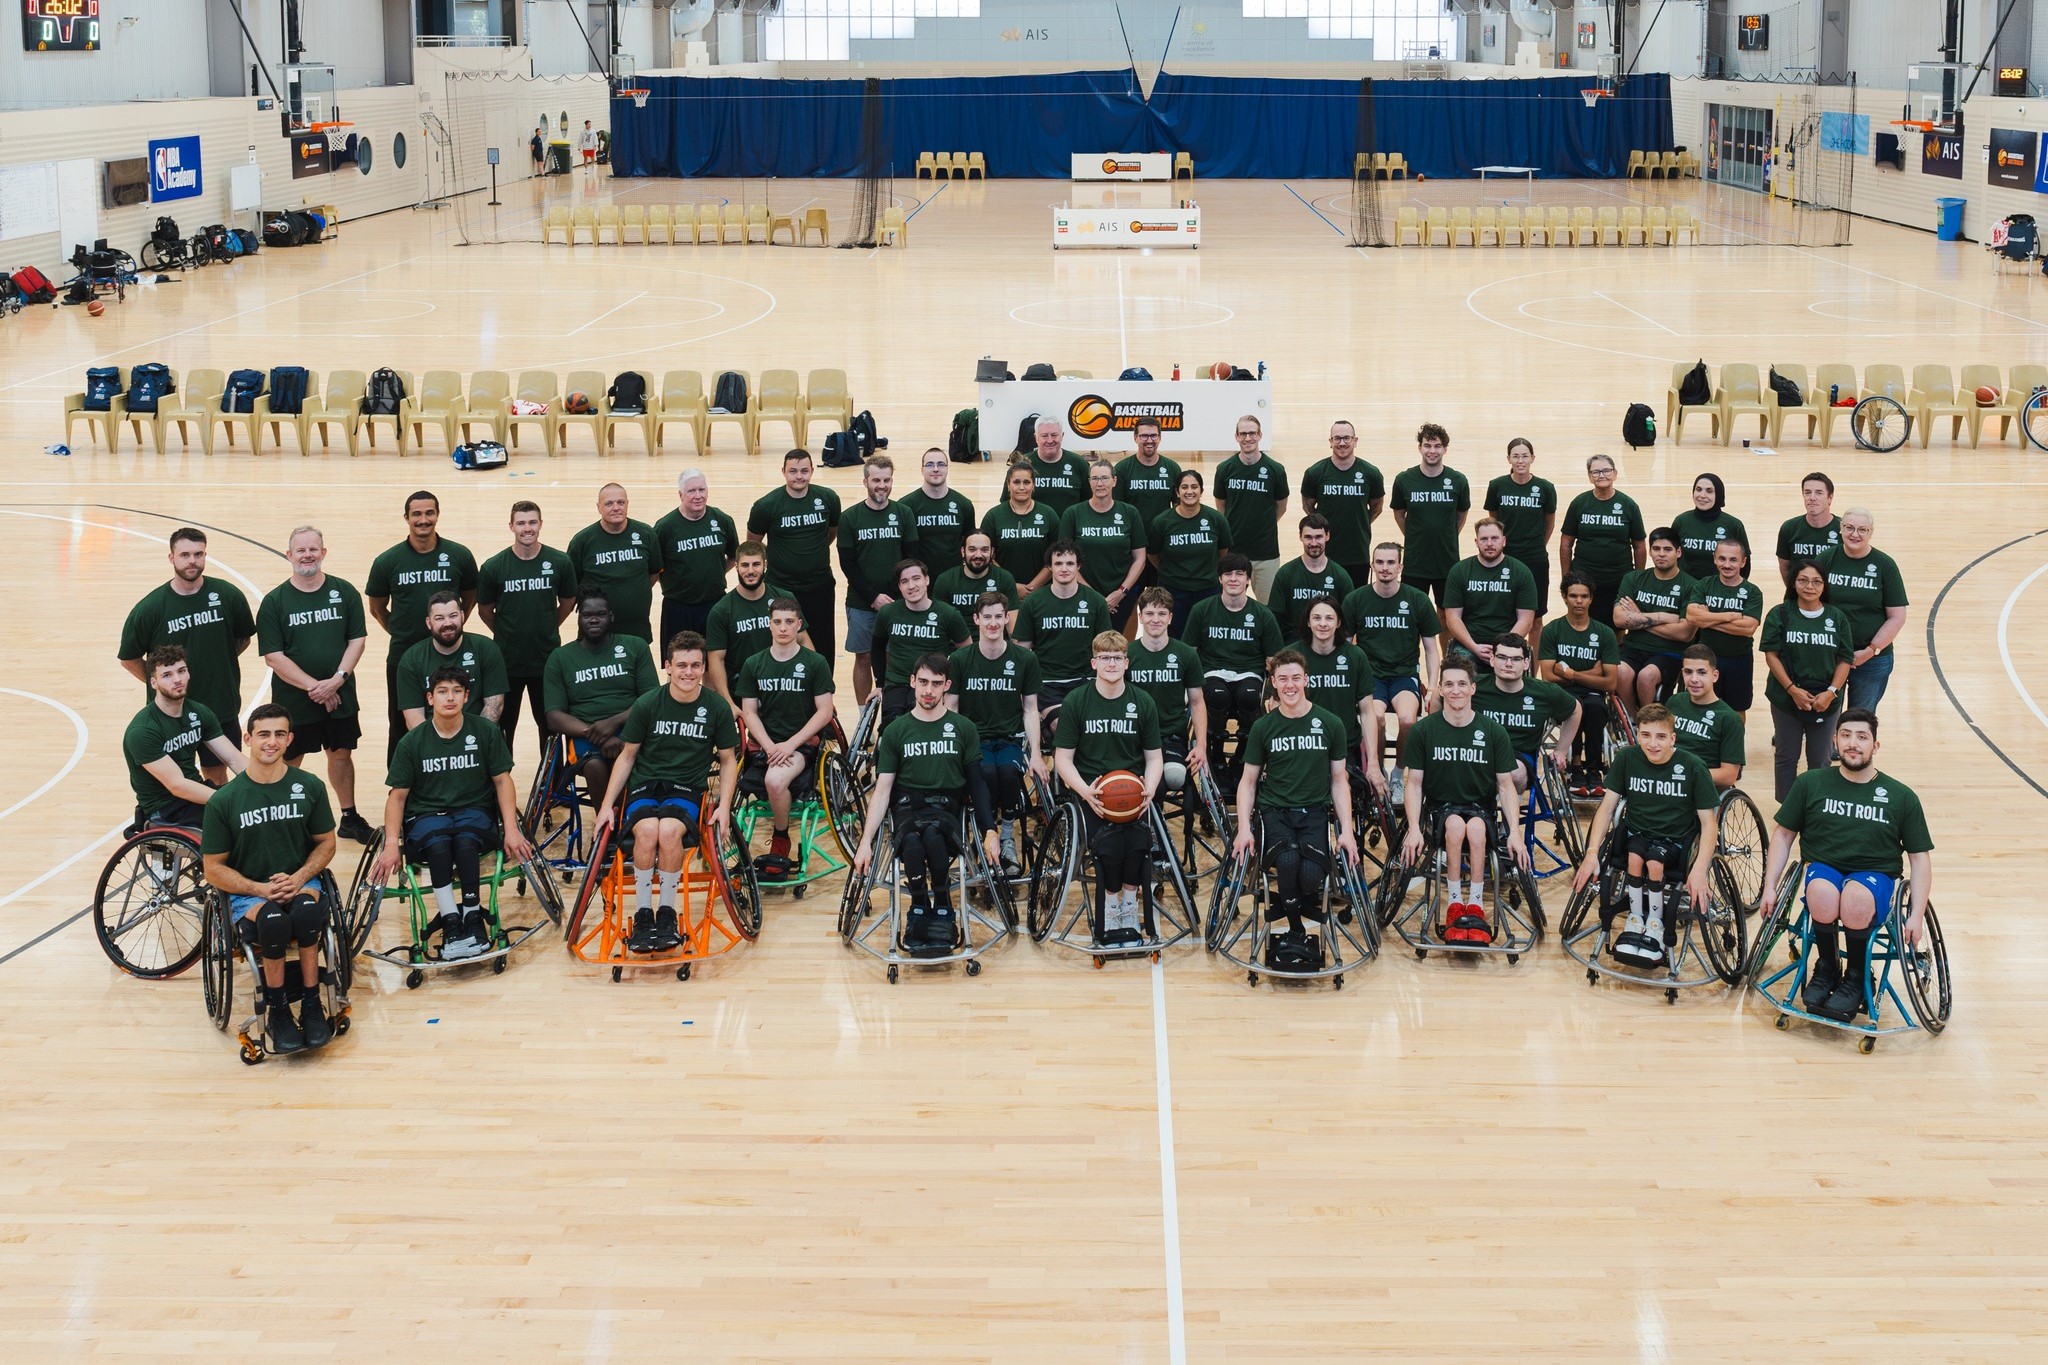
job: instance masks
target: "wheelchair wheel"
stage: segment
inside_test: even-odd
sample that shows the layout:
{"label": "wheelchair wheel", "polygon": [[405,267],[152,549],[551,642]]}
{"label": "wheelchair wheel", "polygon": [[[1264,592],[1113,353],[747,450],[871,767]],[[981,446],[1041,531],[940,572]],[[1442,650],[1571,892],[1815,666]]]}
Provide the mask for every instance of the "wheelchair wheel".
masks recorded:
{"label": "wheelchair wheel", "polygon": [[534,858],[521,865],[520,875],[536,902],[554,925],[558,927],[563,923],[564,905],[554,869],[542,859]]}
{"label": "wheelchair wheel", "polygon": [[1538,765],[1543,797],[1551,812],[1550,818],[1558,841],[1568,861],[1576,865],[1584,859],[1586,829],[1563,774],[1547,758]]}
{"label": "wheelchair wheel", "polygon": [[147,979],[164,979],[188,970],[202,953],[204,908],[210,896],[196,839],[182,832],[150,828],[123,842],[102,871],[93,901],[94,929],[105,954],[123,972]]}
{"label": "wheelchair wheel", "polygon": [[1602,875],[1572,893],[1560,921],[1559,935],[1567,941],[1577,936],[1585,927],[1588,917],[1607,895],[1611,879],[1603,868]]}
{"label": "wheelchair wheel", "polygon": [[1496,895],[1505,897],[1509,908],[1520,908],[1531,926],[1533,941],[1540,942],[1547,927],[1546,919],[1533,875],[1517,865],[1509,855],[1500,851],[1497,845],[1487,855],[1495,863]]}
{"label": "wheelchair wheel", "polygon": [[1850,429],[1858,448],[1883,453],[1894,451],[1904,444],[1909,434],[1910,419],[1903,406],[1896,399],[1882,395],[1875,395],[1861,400],[1851,412]]}
{"label": "wheelchair wheel", "polygon": [[1899,961],[1909,997],[1921,1027],[1931,1035],[1940,1033],[1948,1022],[1953,1004],[1950,972],[1944,943],[1935,909],[1930,900],[1923,917],[1927,943],[1917,947],[1904,940],[1903,906],[1894,913],[1893,931],[1896,937]]}
{"label": "wheelchair wheel", "polygon": [[347,900],[342,909],[341,938],[346,954],[351,959],[365,951],[380,912],[386,888],[385,883],[372,875],[372,868],[382,848],[384,833],[381,828],[374,831],[360,856]]}
{"label": "wheelchair wheel", "polygon": [[1367,783],[1356,783],[1354,789],[1361,788],[1354,802],[1354,837],[1358,845],[1362,860],[1376,871],[1385,867],[1396,852],[1395,822],[1389,802]]}
{"label": "wheelchair wheel", "polygon": [[762,905],[761,894],[748,847],[736,838],[727,839],[712,825],[707,850],[713,874],[732,911],[735,927],[748,942],[757,939],[762,926]]}
{"label": "wheelchair wheel", "polygon": [[[575,851],[581,837],[575,773],[563,771],[564,741],[551,737],[536,770],[520,820],[522,832],[533,845],[539,858],[559,866],[571,865],[576,862]],[[566,812],[557,824],[550,825],[550,815],[558,810]]]}
{"label": "wheelchair wheel", "polygon": [[[145,269],[155,271],[182,267],[182,249],[175,252],[164,242],[153,238],[142,245],[140,261]],[[182,248],[182,241],[177,246]]]}
{"label": "wheelchair wheel", "polygon": [[865,823],[866,811],[864,793],[856,781],[845,751],[836,733],[828,736],[820,746],[815,783],[842,860],[850,865]]}
{"label": "wheelchair wheel", "polygon": [[229,920],[229,905],[224,895],[214,894],[207,897],[202,916],[202,967],[204,998],[209,1018],[217,1029],[226,1031],[232,1012],[233,980],[237,947]]}
{"label": "wheelchair wheel", "polygon": [[881,688],[877,687],[860,709],[853,733],[848,743],[847,763],[857,789],[864,793],[872,786],[876,744],[879,736],[881,708]]}
{"label": "wheelchair wheel", "polygon": [[1720,799],[1716,862],[1726,865],[1736,902],[1744,915],[1755,915],[1760,907],[1768,842],[1768,835],[1757,806],[1749,796],[1739,788],[1732,788]]}
{"label": "wheelchair wheel", "polygon": [[[1775,897],[1764,910],[1757,923],[1749,963],[1749,979],[1751,987],[1759,989],[1771,973],[1770,958],[1778,940],[1788,937],[1795,917],[1794,910],[1802,888],[1802,865],[1795,861],[1788,864]],[[1800,947],[1795,940],[1790,946],[1795,955]]]}
{"label": "wheelchair wheel", "polygon": [[1056,804],[1031,857],[1027,926],[1033,941],[1042,942],[1054,929],[1069,881],[1070,859],[1077,854],[1080,831],[1077,818],[1071,805],[1062,801]]}
{"label": "wheelchair wheel", "polygon": [[601,890],[616,854],[617,834],[616,828],[608,825],[592,846],[590,859],[572,907],[564,934],[565,944],[572,948],[584,939],[586,918],[595,903],[599,915],[603,914]]}
{"label": "wheelchair wheel", "polygon": [[1608,719],[1605,733],[1606,737],[1605,758],[1610,760],[1618,748],[1635,745],[1637,741],[1634,718],[1620,705],[1607,707]]}
{"label": "wheelchair wheel", "polygon": [[2048,389],[2034,391],[2022,408],[2019,419],[2022,432],[2028,444],[2039,450],[2048,451]]}
{"label": "wheelchair wheel", "polygon": [[1249,868],[1249,858],[1233,856],[1217,872],[1212,885],[1212,893],[1204,937],[1206,949],[1212,953],[1219,952],[1236,918]]}
{"label": "wheelchair wheel", "polygon": [[1730,986],[1741,986],[1748,971],[1747,919],[1736,883],[1728,869],[1718,857],[1709,867],[1709,903],[1703,907],[1694,907],[1698,941],[1710,967],[1723,983]]}

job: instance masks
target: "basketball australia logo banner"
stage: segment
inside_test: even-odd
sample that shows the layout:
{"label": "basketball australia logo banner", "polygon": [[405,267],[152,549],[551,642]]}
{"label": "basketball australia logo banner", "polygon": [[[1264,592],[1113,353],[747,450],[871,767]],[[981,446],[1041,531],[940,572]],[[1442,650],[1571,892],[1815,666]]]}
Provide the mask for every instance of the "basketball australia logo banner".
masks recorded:
{"label": "basketball australia logo banner", "polygon": [[150,175],[150,202],[159,203],[196,197],[203,191],[201,142],[197,135],[177,138],[149,141],[148,148]]}

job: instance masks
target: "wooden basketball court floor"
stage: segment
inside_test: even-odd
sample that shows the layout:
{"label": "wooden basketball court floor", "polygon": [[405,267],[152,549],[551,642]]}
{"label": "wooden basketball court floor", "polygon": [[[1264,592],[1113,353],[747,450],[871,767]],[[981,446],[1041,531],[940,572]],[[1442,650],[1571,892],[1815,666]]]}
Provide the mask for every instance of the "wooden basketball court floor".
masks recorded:
{"label": "wooden basketball court floor", "polygon": [[[2040,278],[1997,277],[1980,249],[1858,221],[1852,248],[1347,251],[1343,184],[1201,183],[1208,244],[1197,254],[1053,255],[1044,239],[1055,183],[897,185],[914,215],[908,251],[457,245],[455,213],[355,221],[329,247],[272,253],[141,292],[97,322],[70,308],[0,323],[0,506],[11,569],[0,676],[0,1028],[0,1353],[13,1360],[144,1358],[1174,1361],[1300,1359],[2038,1359],[2048,1332],[2038,851],[2048,766],[2048,475],[2016,447],[1786,450],[1769,457],[1705,439],[1626,453],[1617,436],[1628,401],[1661,402],[1673,361],[2020,362],[2042,355],[2048,304]],[[415,486],[441,493],[444,533],[491,554],[515,498],[540,500],[554,545],[592,517],[596,485],[619,478],[652,520],[689,456],[520,457],[509,472],[455,473],[443,456],[44,452],[87,365],[692,369],[841,366],[902,459],[943,440],[981,354],[1091,368],[1268,362],[1279,394],[1272,447],[1298,474],[1341,415],[1388,475],[1411,461],[1420,420],[1451,428],[1451,460],[1483,486],[1521,433],[1568,498],[1590,452],[1611,452],[1652,519],[1680,511],[1695,473],[1721,471],[1735,512],[1760,536],[1797,511],[1800,475],[1826,468],[1905,568],[1914,604],[1884,716],[1882,765],[1925,796],[1959,1002],[1946,1036],[1890,1041],[1866,1058],[1841,1037],[1775,1032],[1763,1006],[1714,990],[1680,998],[1587,985],[1552,942],[1511,970],[1387,955],[1337,993],[1247,986],[1194,949],[1108,970],[1014,943],[979,977],[912,973],[894,987],[832,934],[833,890],[772,904],[761,942],[678,983],[662,974],[615,985],[541,937],[505,973],[405,990],[389,968],[363,972],[352,1033],[316,1058],[245,1069],[205,1019],[195,976],[151,985],[115,973],[80,916],[129,803],[117,742],[139,699],[113,658],[123,613],[164,575],[163,535],[183,521],[214,527],[213,567],[257,598],[285,575],[278,547],[299,521],[326,528],[333,570],[359,582]],[[740,512],[776,475],[723,429],[707,459],[715,503]],[[1731,222],[1758,216],[1710,188],[1538,185],[1558,202],[1679,197]],[[1752,711],[1747,786],[1769,808],[1768,719]],[[704,188],[589,182],[574,194],[694,201]],[[500,232],[530,236],[539,190],[515,186]],[[971,466],[957,482],[985,505],[999,467]],[[1430,183],[1399,195],[1476,197],[1475,186]]]}

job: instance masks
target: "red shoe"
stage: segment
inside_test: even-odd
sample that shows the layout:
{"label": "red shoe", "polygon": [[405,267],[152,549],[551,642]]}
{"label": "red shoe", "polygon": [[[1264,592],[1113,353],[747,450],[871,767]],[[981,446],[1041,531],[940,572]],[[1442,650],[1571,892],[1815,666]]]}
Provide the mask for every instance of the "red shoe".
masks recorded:
{"label": "red shoe", "polygon": [[1464,907],[1459,903],[1447,902],[1444,908],[1444,920],[1439,932],[1440,941],[1447,943],[1464,943],[1464,930],[1458,926],[1463,917]]}
{"label": "red shoe", "polygon": [[1456,936],[1447,940],[1469,945],[1484,946],[1491,944],[1491,933],[1482,909],[1479,905],[1469,903],[1458,908],[1458,912],[1453,917],[1453,928],[1450,932]]}

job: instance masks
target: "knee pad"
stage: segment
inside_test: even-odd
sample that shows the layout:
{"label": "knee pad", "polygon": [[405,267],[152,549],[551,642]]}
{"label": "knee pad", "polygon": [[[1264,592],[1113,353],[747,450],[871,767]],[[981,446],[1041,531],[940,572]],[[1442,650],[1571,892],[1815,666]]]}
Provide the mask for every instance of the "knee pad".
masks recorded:
{"label": "knee pad", "polygon": [[287,909],[272,903],[266,903],[255,916],[255,934],[260,956],[267,960],[282,960],[287,954],[293,934],[292,915]]}
{"label": "knee pad", "polygon": [[312,947],[318,944],[327,924],[327,908],[316,895],[303,894],[291,903],[289,909],[292,937],[300,948]]}

